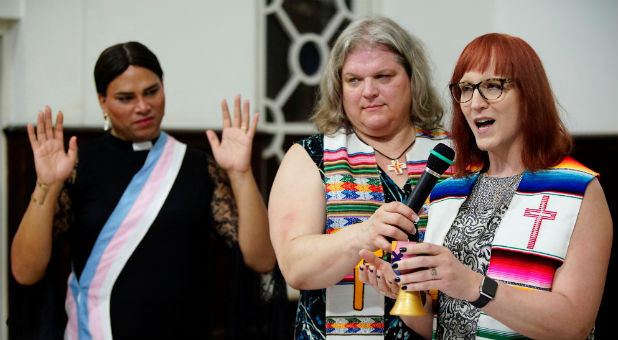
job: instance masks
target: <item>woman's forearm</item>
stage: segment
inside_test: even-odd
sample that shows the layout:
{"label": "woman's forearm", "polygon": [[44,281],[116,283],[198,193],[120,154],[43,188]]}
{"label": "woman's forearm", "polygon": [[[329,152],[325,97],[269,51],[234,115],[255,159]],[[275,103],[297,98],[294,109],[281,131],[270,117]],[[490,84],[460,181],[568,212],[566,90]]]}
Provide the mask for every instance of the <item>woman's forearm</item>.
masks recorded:
{"label": "woman's forearm", "polygon": [[243,255],[246,265],[255,271],[262,273],[267,272],[273,269],[276,260],[274,251],[270,240],[268,219],[266,207],[250,169],[247,173],[228,173],[232,189],[236,202],[238,210],[238,234],[239,246]]}
{"label": "woman's forearm", "polygon": [[35,283],[43,277],[51,256],[52,248],[52,229],[55,205],[61,188],[61,184],[57,184],[53,185],[48,188],[44,188],[37,183],[30,202],[13,239],[11,247],[11,268],[13,275],[18,282],[26,285]]}

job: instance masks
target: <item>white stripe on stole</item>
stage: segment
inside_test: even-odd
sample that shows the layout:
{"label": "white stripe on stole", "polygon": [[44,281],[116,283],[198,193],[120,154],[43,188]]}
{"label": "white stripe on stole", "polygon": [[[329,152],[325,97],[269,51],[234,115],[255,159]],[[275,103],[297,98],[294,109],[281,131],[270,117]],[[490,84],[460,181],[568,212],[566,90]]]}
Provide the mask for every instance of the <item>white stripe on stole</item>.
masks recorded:
{"label": "white stripe on stole", "polygon": [[[162,207],[180,169],[184,156],[186,145],[178,142],[163,132],[150,152],[143,167],[135,174],[103,228],[95,244],[78,283],[73,274],[69,286],[75,288],[80,287],[73,296],[77,304],[77,322],[71,319],[76,313],[69,314],[69,322],[65,336],[71,338],[76,335],[81,339],[111,339],[110,302],[113,285],[134,250],[138,246]],[[79,324],[78,332],[73,328]],[[70,301],[66,301],[69,308]]]}
{"label": "white stripe on stole", "polygon": [[428,221],[424,238],[424,243],[430,243],[442,246],[447,233],[451,226],[467,196],[463,197],[449,197],[430,203],[428,210]]}
{"label": "white stripe on stole", "polygon": [[[356,319],[360,317],[380,318],[384,323],[384,297],[371,286],[364,287],[363,300],[363,307],[360,311],[354,309],[354,284],[339,283],[326,288],[326,303],[325,314],[328,319],[332,319],[336,323],[346,324],[349,319]],[[341,129],[336,136],[324,136],[324,150],[336,150],[342,147],[347,147],[338,152],[336,156],[357,155],[355,160],[360,160],[358,153],[367,154],[362,157],[362,161],[368,161],[377,167],[372,147],[360,141],[355,134],[346,135]],[[370,327],[364,327],[356,331],[350,332],[345,328],[335,328],[333,333],[326,333],[326,338],[330,340],[345,339],[360,337],[364,340],[384,340],[383,333],[366,333],[374,330]],[[345,216],[339,217],[335,214],[331,214],[327,217],[339,228],[344,228],[351,222],[345,217],[346,213],[341,214]],[[336,193],[328,193],[330,201],[345,201]],[[337,173],[330,172],[326,174],[331,180],[340,181],[340,177]],[[354,215],[360,220],[364,220],[370,217],[372,213]],[[357,176],[357,179],[373,178],[380,179],[376,169],[376,173],[371,176]],[[375,201],[370,194],[358,194],[369,201]]]}

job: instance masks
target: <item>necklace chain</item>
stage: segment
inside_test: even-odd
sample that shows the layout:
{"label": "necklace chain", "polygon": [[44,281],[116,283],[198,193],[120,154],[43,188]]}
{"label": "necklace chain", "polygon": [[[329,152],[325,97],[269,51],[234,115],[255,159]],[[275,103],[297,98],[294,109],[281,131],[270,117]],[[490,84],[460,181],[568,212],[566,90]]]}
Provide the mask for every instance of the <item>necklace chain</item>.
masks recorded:
{"label": "necklace chain", "polygon": [[[392,161],[398,160],[400,158],[413,146],[416,140],[416,138],[414,138],[411,143],[407,146],[399,156],[395,158],[390,157],[379,150],[377,148],[373,147],[374,150],[383,156],[391,160]],[[371,146],[370,144],[366,142],[357,134],[358,139],[362,141],[364,143]]]}

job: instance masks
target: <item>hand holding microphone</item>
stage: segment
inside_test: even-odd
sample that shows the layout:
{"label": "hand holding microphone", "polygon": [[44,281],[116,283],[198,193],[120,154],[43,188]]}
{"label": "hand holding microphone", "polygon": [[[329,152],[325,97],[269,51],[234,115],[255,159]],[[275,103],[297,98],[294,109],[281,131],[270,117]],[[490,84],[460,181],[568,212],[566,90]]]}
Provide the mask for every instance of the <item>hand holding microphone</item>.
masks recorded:
{"label": "hand holding microphone", "polygon": [[[430,153],[425,170],[411,194],[407,199],[406,203],[414,212],[418,214],[438,180],[453,162],[454,156],[454,150],[442,143],[438,143]],[[404,291],[400,289],[397,299],[390,313],[393,315],[408,316],[420,316],[425,315],[422,301],[419,292]],[[397,267],[395,263],[407,257],[407,255],[400,252],[400,248],[404,247],[417,242],[412,242],[392,241],[392,257],[393,268]],[[401,271],[402,275],[410,271]]]}
{"label": "hand holding microphone", "polygon": [[453,164],[453,160],[455,154],[453,149],[443,143],[439,143],[430,151],[430,155],[428,156],[427,165],[417,184],[405,203],[417,214],[427,199],[431,191],[442,174],[447,170],[449,166]]}

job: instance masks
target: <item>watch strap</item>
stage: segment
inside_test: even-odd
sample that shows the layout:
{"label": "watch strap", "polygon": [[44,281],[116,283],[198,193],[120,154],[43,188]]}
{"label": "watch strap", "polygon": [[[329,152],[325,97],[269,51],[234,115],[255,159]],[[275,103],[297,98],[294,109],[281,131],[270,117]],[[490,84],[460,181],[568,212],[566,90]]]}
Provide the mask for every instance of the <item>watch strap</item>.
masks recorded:
{"label": "watch strap", "polygon": [[478,308],[482,308],[490,301],[494,298],[497,290],[498,284],[496,281],[486,276],[484,276],[483,280],[480,287],[480,294],[479,298],[475,301],[469,302],[474,306]]}

